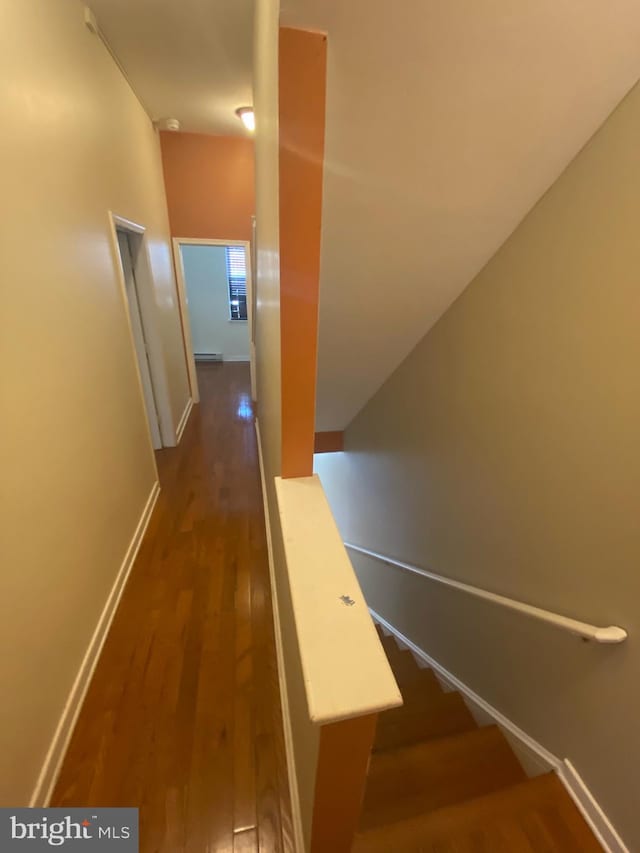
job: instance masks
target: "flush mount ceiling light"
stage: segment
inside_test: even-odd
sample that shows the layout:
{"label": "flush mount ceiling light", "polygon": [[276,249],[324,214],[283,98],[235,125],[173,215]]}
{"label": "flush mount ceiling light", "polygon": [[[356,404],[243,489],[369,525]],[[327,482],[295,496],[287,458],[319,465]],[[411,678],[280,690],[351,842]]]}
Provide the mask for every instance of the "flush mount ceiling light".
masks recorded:
{"label": "flush mount ceiling light", "polygon": [[164,130],[169,131],[176,132],[180,130],[181,125],[179,120],[175,118],[166,117],[153,120],[154,127],[159,130]]}
{"label": "flush mount ceiling light", "polygon": [[255,131],[255,119],[254,112],[252,107],[239,107],[235,112],[247,130],[251,131]]}

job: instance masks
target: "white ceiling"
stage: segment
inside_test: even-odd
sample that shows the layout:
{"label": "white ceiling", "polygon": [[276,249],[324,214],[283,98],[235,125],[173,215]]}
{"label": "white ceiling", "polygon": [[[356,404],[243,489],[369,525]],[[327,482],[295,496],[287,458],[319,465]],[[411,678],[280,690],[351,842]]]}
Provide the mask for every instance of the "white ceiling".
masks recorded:
{"label": "white ceiling", "polygon": [[323,221],[317,416],[318,429],[342,429],[477,273],[640,76],[640,4],[635,0],[539,0],[533,2],[458,0],[283,0],[282,23],[328,31],[328,82]]}
{"label": "white ceiling", "polygon": [[243,135],[247,133],[234,113],[236,107],[252,104],[253,0],[88,0],[102,31],[152,118],[171,117],[180,119],[183,130],[226,135]]}

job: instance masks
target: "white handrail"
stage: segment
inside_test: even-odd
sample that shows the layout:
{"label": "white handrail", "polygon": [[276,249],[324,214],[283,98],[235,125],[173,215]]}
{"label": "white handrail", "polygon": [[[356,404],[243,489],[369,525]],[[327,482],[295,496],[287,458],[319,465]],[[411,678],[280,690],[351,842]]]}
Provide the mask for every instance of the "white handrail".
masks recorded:
{"label": "white handrail", "polygon": [[490,602],[500,605],[553,625],[588,640],[594,640],[599,643],[608,644],[620,643],[627,639],[627,631],[619,626],[600,627],[576,620],[463,583],[398,560],[393,559],[370,550],[345,542],[346,548],[408,571]]}

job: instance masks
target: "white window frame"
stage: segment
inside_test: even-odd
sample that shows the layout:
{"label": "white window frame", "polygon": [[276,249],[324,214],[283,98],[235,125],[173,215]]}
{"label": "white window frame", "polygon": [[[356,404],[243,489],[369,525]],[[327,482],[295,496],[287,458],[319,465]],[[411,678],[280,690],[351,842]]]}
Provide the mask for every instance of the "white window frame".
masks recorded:
{"label": "white window frame", "polygon": [[232,316],[231,294],[231,280],[229,268],[228,258],[226,250],[233,247],[233,245],[229,243],[225,245],[225,259],[227,274],[227,290],[228,296],[227,298],[229,314],[229,322],[238,323],[244,323],[248,322],[249,310],[249,295],[247,287],[247,279],[249,272],[249,268],[247,265],[247,252],[245,246],[245,295],[247,316],[246,318],[236,317],[238,318]]}

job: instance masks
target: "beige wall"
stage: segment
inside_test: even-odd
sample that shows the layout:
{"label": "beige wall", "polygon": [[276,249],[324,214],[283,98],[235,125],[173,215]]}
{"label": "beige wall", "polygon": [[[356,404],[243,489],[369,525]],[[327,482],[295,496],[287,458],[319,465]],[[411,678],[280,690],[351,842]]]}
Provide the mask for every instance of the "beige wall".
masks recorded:
{"label": "beige wall", "polygon": [[299,656],[295,624],[287,578],[284,552],[273,478],[281,473],[281,378],[280,333],[278,115],[278,32],[279,0],[258,0],[256,7],[256,23],[254,53],[254,106],[257,126],[255,143],[256,189],[256,253],[257,265],[256,286],[257,304],[255,331],[258,410],[272,547],[275,594],[275,616],[282,698],[285,709],[285,733],[289,758],[296,766],[290,766],[290,781],[296,836],[301,849],[307,849],[310,832],[318,746],[318,731],[310,722]]}
{"label": "beige wall", "polygon": [[82,6],[74,0],[0,0],[1,29],[6,35],[0,55],[0,101],[3,117],[0,151],[2,282],[1,388],[3,421],[1,451],[0,660],[0,804],[27,805],[73,682],[156,477],[122,294],[116,276],[108,229],[107,210],[146,224],[174,422],[178,421],[187,400],[188,386],[178,320],[158,141],[149,120],[99,40],[83,26]]}
{"label": "beige wall", "polygon": [[478,276],[352,422],[346,433],[346,453],[318,457],[315,462],[346,540],[520,600],[600,625],[617,624],[629,629],[629,642],[617,648],[586,644],[556,630],[387,567],[356,561],[362,586],[371,605],[473,689],[559,757],[571,759],[632,850],[640,849],[636,776],[639,758],[640,656],[635,640],[640,621],[640,455],[639,451],[640,278],[640,89],[636,87]]}

